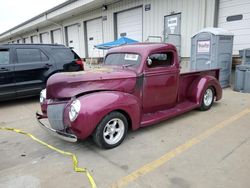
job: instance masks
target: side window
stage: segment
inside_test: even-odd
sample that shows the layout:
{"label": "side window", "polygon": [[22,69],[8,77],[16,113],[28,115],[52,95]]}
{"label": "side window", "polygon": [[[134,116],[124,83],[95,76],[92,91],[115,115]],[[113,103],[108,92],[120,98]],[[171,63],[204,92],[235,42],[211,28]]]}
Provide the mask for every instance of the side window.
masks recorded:
{"label": "side window", "polygon": [[155,53],[150,55],[149,58],[150,60],[151,58],[152,63],[151,65],[147,65],[151,68],[158,67],[164,67],[173,65],[173,53],[171,52],[165,52],[163,53]]}
{"label": "side window", "polygon": [[40,50],[41,54],[41,60],[44,61],[48,61],[49,59],[47,55],[46,55],[41,51]]}
{"label": "side window", "polygon": [[17,55],[18,63],[25,63],[36,62],[47,61],[48,59],[48,57],[39,49],[30,49],[26,48],[24,49],[16,49]]}
{"label": "side window", "polygon": [[9,51],[6,49],[0,49],[0,65],[3,64],[9,64]]}
{"label": "side window", "polygon": [[51,50],[53,51],[52,52],[55,58],[60,61],[72,61],[76,59],[80,59],[79,58],[72,50],[65,48],[55,48]]}

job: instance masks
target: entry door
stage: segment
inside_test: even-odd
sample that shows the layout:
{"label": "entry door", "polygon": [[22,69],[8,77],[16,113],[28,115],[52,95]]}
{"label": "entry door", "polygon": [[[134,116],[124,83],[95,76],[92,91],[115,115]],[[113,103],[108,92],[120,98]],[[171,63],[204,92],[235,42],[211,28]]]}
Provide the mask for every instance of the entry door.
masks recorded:
{"label": "entry door", "polygon": [[117,23],[116,22],[117,28],[117,38],[123,37],[127,37],[141,42],[142,40],[142,8],[140,7],[141,8],[137,8],[121,12],[117,13],[116,17]]}
{"label": "entry door", "polygon": [[10,55],[10,51],[11,50],[7,49],[0,48],[0,100],[3,99],[5,99],[13,97],[15,94],[15,88],[14,71],[14,66],[12,63],[12,58]]}
{"label": "entry door", "polygon": [[88,57],[103,57],[103,50],[99,50],[94,48],[95,45],[102,44],[103,42],[102,24],[102,19],[100,18],[92,20],[86,22],[87,36],[88,55]]}
{"label": "entry door", "polygon": [[66,28],[67,38],[67,43],[68,47],[69,47],[73,50],[74,50],[78,55],[80,51],[79,40],[79,29],[78,25],[71,25],[73,26],[69,26]]}
{"label": "entry door", "polygon": [[54,41],[51,41],[55,44],[62,44],[62,40],[61,29],[56,29],[58,30],[53,30],[52,33],[52,40]]}
{"label": "entry door", "polygon": [[173,44],[176,46],[179,56],[181,56],[181,14],[176,14],[172,15],[169,15],[164,17],[164,38],[165,42]]}
{"label": "entry door", "polygon": [[150,55],[149,57],[152,61],[152,65],[145,68],[143,87],[143,113],[153,113],[159,110],[167,109],[175,106],[177,99],[178,86],[179,78],[179,69],[173,66],[174,61],[174,57],[172,52],[158,52]]}

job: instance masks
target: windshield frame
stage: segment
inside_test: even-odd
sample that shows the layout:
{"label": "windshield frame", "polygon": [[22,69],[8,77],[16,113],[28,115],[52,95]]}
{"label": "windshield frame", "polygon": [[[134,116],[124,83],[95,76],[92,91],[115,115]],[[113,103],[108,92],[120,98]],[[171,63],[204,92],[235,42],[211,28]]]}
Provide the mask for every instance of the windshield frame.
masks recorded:
{"label": "windshield frame", "polygon": [[[132,52],[115,52],[113,53],[107,53],[104,59],[103,64],[103,65],[108,66],[117,66],[125,68],[127,68],[137,69],[141,66],[142,62],[142,55],[138,53]],[[113,54],[131,54],[138,55],[138,63],[134,64],[133,63],[121,64],[107,64],[105,63],[108,56]]]}

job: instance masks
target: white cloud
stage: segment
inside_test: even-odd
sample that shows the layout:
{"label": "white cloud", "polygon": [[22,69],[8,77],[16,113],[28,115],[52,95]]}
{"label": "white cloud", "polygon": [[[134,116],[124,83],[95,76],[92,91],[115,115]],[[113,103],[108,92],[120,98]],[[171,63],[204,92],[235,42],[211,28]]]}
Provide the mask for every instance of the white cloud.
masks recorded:
{"label": "white cloud", "polygon": [[0,0],[0,33],[1,33],[37,15],[62,3],[66,1],[64,0]]}

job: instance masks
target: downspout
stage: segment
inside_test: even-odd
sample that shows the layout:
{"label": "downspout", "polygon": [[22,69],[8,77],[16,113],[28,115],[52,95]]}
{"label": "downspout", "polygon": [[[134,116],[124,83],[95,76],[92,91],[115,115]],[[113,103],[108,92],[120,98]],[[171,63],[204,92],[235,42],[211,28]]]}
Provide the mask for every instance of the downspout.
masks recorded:
{"label": "downspout", "polygon": [[214,15],[214,25],[212,26],[217,27],[218,27],[218,23],[219,13],[219,0],[215,0]]}
{"label": "downspout", "polygon": [[64,33],[64,29],[62,24],[60,24],[48,19],[47,16],[47,12],[45,15],[45,20],[55,25],[60,27],[61,28],[62,36],[62,41],[64,45],[66,45],[65,42]]}
{"label": "downspout", "polygon": [[204,20],[203,25],[204,23],[203,28],[207,27],[206,23],[207,25],[206,21],[207,17],[207,0],[205,0],[204,5]]}

